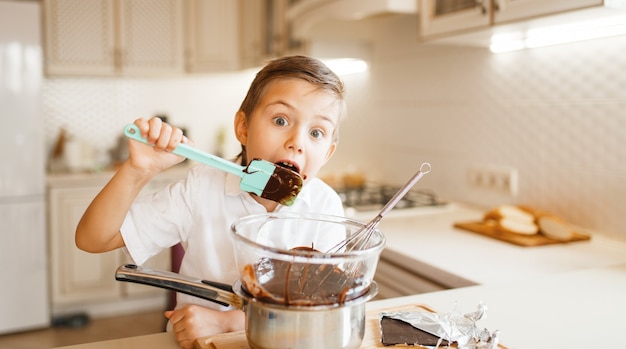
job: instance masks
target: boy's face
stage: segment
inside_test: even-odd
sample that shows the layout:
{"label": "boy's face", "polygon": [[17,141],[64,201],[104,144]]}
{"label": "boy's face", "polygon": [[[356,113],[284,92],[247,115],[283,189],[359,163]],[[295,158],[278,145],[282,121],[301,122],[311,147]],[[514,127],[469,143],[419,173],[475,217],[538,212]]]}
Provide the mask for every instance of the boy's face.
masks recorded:
{"label": "boy's face", "polygon": [[333,135],[337,127],[341,108],[337,98],[328,92],[319,89],[307,82],[300,79],[281,79],[272,81],[266,88],[248,121],[242,112],[238,113],[235,120],[235,131],[238,139],[246,148],[248,162],[253,159],[258,158],[275,163],[286,163],[294,167],[305,180],[315,177],[323,165],[330,159],[336,148],[336,144],[333,140]]}

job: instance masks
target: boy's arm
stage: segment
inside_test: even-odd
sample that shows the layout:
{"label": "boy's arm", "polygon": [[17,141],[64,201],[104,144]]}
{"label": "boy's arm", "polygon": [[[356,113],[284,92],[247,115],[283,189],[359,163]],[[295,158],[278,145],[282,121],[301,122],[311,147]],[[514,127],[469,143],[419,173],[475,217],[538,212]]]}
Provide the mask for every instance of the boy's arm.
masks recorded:
{"label": "boy's arm", "polygon": [[83,215],[77,227],[75,238],[75,242],[78,248],[88,252],[106,252],[124,246],[124,242],[120,233],[120,229],[131,205],[143,187],[159,172],[181,162],[184,158],[170,153],[180,142],[189,143],[190,141],[182,134],[182,130],[162,122],[158,117],[149,120],[137,119],[135,123],[141,131],[143,137],[148,139],[149,145],[134,141],[129,141],[129,157],[122,165],[113,177],[91,203]]}
{"label": "boy's arm", "polygon": [[83,215],[77,227],[75,241],[78,248],[87,252],[104,252],[125,246],[120,232],[120,228],[131,205],[143,187],[149,182],[152,177],[139,173],[131,167],[127,160],[119,169],[111,179],[94,199]]}

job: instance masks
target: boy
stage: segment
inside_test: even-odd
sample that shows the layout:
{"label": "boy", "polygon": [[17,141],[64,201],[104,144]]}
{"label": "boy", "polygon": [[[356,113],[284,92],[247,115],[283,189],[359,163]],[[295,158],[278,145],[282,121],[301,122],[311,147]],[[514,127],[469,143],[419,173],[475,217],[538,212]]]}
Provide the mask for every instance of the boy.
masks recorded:
{"label": "boy", "polygon": [[[339,124],[345,113],[344,86],[341,80],[319,60],[303,56],[290,56],[273,60],[257,74],[235,117],[234,131],[243,149],[236,161],[245,166],[252,159],[259,158],[278,164],[287,164],[304,178],[304,185],[294,204],[288,207],[240,190],[238,177],[207,166],[196,166],[189,170],[187,178],[151,196],[137,198],[138,193],[157,173],[184,160],[170,152],[180,143],[191,143],[178,128],[170,126],[157,118],[135,120],[136,124],[152,146],[129,140],[129,157],[88,207],[77,227],[76,244],[80,249],[90,252],[104,252],[125,246],[136,264],[141,264],[155,254],[180,242],[186,250],[181,265],[180,274],[231,284],[239,277],[228,232],[233,221],[244,216],[275,211],[294,212],[313,212],[337,215],[343,215],[342,203],[337,194],[316,176],[321,167],[332,157],[337,145]],[[198,337],[245,329],[244,313],[179,293],[176,310],[164,312],[181,348],[191,348]]]}

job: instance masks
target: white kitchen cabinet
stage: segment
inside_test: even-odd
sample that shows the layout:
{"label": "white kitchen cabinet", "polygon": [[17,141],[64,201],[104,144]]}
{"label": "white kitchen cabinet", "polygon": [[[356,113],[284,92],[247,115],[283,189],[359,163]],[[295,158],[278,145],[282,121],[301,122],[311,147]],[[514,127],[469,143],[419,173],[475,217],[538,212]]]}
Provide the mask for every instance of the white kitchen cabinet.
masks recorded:
{"label": "white kitchen cabinet", "polygon": [[241,69],[259,63],[260,60],[256,53],[260,52],[263,38],[260,28],[264,2],[256,1],[203,0],[189,0],[186,4],[187,21],[185,30],[186,36],[187,70],[196,73]]}
{"label": "white kitchen cabinet", "polygon": [[[86,208],[109,179],[111,174],[95,175],[60,175],[53,180],[49,180],[48,194],[50,278],[52,313],[56,315],[77,311],[84,311],[96,315],[128,312],[133,310],[133,306],[153,308],[164,306],[166,299],[167,291],[152,287],[119,282],[115,280],[114,273],[119,265],[130,262],[129,257],[121,250],[95,254],[84,252],[76,247],[74,237],[76,227]],[[144,188],[143,195],[160,189],[174,180],[182,177],[184,172],[175,170],[166,175],[157,177]],[[157,269],[170,270],[170,251],[166,250],[151,259],[144,265]]]}
{"label": "white kitchen cabinet", "polygon": [[183,15],[183,0],[119,0],[119,63],[123,74],[138,75],[178,74],[184,72]]}
{"label": "white kitchen cabinet", "polygon": [[91,254],[78,249],[74,242],[75,229],[84,211],[99,191],[99,187],[84,187],[80,188],[52,188],[49,192],[49,206],[51,277],[51,299],[53,307],[82,302],[87,302],[118,298],[121,292],[121,286],[112,276],[121,259],[119,251],[115,251],[98,254]]}
{"label": "white kitchen cabinet", "polygon": [[183,0],[43,0],[44,39],[44,67],[47,75],[153,75],[183,73],[184,69],[183,24]]}
{"label": "white kitchen cabinet", "polygon": [[554,14],[574,10],[595,6],[603,6],[603,0],[494,0],[495,3],[494,8],[493,23],[498,24]]}
{"label": "white kitchen cabinet", "polygon": [[44,16],[45,70],[47,75],[146,76],[177,75],[185,73],[201,73],[236,70],[262,65],[267,57],[268,39],[265,25],[268,18],[267,8],[281,1],[233,0],[44,0]]}
{"label": "white kitchen cabinet", "polygon": [[44,66],[47,75],[75,75],[82,74],[105,75],[114,75],[117,69],[115,60],[116,56],[114,8],[114,0],[43,0],[43,8]]}
{"label": "white kitchen cabinet", "polygon": [[420,38],[425,40],[433,38],[460,34],[487,28],[495,25],[551,15],[590,7],[603,5],[603,0],[420,0],[419,6],[419,32]]}
{"label": "white kitchen cabinet", "polygon": [[267,26],[272,24],[271,18],[268,18],[267,8],[276,1],[240,0],[239,18],[238,25],[240,32],[239,39],[239,49],[240,47],[239,58],[240,68],[249,68],[264,65],[269,53],[267,43]]}
{"label": "white kitchen cabinet", "polygon": [[272,25],[271,10],[281,1],[235,0],[187,0],[185,4],[186,21],[185,32],[186,58],[186,68],[189,73],[201,73],[244,69],[264,65],[266,59],[272,56],[270,52],[272,39],[268,32]]}

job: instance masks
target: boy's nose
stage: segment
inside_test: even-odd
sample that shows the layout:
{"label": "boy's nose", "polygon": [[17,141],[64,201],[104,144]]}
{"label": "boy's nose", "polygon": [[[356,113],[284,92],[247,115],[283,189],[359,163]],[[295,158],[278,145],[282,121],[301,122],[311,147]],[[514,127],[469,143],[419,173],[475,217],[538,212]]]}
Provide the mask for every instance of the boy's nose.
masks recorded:
{"label": "boy's nose", "polygon": [[287,141],[287,148],[295,151],[299,153],[303,151],[304,142],[304,138],[303,131],[298,131],[294,130],[291,135]]}

